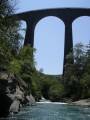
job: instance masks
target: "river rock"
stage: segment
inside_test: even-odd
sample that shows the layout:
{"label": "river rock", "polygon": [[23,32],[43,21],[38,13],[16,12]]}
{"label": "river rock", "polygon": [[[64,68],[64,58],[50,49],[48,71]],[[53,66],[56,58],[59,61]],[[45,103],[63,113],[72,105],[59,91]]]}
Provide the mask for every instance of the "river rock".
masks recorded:
{"label": "river rock", "polygon": [[5,72],[0,72],[0,79],[7,80],[8,80],[8,74]]}
{"label": "river rock", "polygon": [[26,98],[28,102],[29,105],[35,105],[36,104],[35,99],[30,93],[30,96],[26,96]]}
{"label": "river rock", "polygon": [[71,103],[75,105],[86,106],[90,106],[90,98],[86,99],[84,99],[77,101]]}
{"label": "river rock", "polygon": [[15,97],[19,100],[23,101],[24,97],[24,93],[20,90],[19,86],[17,86],[16,89]]}
{"label": "river rock", "polygon": [[9,109],[10,113],[18,113],[20,108],[20,101],[16,99],[17,100],[14,100],[10,107],[10,111]]}

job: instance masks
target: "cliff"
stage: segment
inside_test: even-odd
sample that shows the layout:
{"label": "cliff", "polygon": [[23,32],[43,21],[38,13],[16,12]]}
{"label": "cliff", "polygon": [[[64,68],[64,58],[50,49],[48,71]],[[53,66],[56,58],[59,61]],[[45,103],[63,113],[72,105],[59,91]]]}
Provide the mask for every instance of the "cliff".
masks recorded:
{"label": "cliff", "polygon": [[20,109],[22,106],[27,105],[35,105],[35,101],[34,97],[30,94],[28,94],[28,86],[25,82],[25,81],[20,78],[15,76],[16,75],[11,74],[11,75],[6,72],[0,72],[0,117],[6,117],[8,114],[13,113],[17,113]]}

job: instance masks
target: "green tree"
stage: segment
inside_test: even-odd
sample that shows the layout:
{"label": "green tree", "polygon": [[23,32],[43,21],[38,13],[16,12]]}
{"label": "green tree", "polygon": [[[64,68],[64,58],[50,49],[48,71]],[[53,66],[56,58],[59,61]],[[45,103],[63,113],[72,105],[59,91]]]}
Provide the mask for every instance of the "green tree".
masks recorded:
{"label": "green tree", "polygon": [[90,74],[86,73],[84,75],[83,73],[82,79],[81,77],[80,82],[82,86],[81,98],[90,98]]}
{"label": "green tree", "polygon": [[64,86],[63,85],[59,83],[60,84],[54,84],[51,86],[50,86],[48,94],[49,94],[49,99],[54,102],[62,100],[62,99],[64,95]]}
{"label": "green tree", "polygon": [[9,16],[14,13],[14,7],[12,6],[12,2],[9,0],[0,0],[0,59],[1,57],[0,62],[0,70],[4,70],[2,69],[6,70],[9,63],[12,59],[14,55],[15,55],[19,48],[19,40],[22,38],[18,31],[19,31],[20,27],[20,23],[13,20],[13,23],[12,20],[7,19],[7,16]]}
{"label": "green tree", "polygon": [[[66,65],[65,64],[66,69],[64,70],[66,70],[64,76],[64,84],[66,93],[66,97],[70,97],[71,99],[76,100],[79,98],[80,98],[81,94],[82,86],[81,88],[80,79],[81,77],[84,72],[84,68],[86,63],[84,47],[81,43],[79,43],[75,45],[74,50],[74,56],[70,53],[71,54],[67,55],[67,61],[68,61]],[[73,56],[74,58],[74,63],[71,63],[70,60],[72,60]]]}

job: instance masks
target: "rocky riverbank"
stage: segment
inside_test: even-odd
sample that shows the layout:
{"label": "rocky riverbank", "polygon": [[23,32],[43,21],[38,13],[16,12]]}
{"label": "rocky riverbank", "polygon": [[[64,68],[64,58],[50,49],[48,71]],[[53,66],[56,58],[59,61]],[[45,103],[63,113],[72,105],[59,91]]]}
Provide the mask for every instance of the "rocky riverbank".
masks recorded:
{"label": "rocky riverbank", "polygon": [[71,103],[75,105],[86,106],[90,106],[90,98],[86,99],[84,99],[77,101]]}
{"label": "rocky riverbank", "polygon": [[34,97],[30,94],[28,92],[28,85],[24,82],[25,81],[17,77],[12,74],[11,76],[9,73],[9,75],[5,72],[1,72],[0,75],[0,117],[4,117],[11,113],[15,113],[19,112],[20,108],[24,106],[25,105],[35,105],[35,101]]}

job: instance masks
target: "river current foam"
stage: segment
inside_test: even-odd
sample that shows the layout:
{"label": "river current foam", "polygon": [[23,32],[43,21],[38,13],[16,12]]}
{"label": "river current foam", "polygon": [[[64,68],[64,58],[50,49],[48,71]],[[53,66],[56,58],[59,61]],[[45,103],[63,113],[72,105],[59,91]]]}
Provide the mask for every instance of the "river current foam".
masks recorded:
{"label": "river current foam", "polygon": [[39,104],[60,104],[61,105],[66,104],[68,103],[58,102],[53,102],[47,101],[45,102],[36,102]]}

